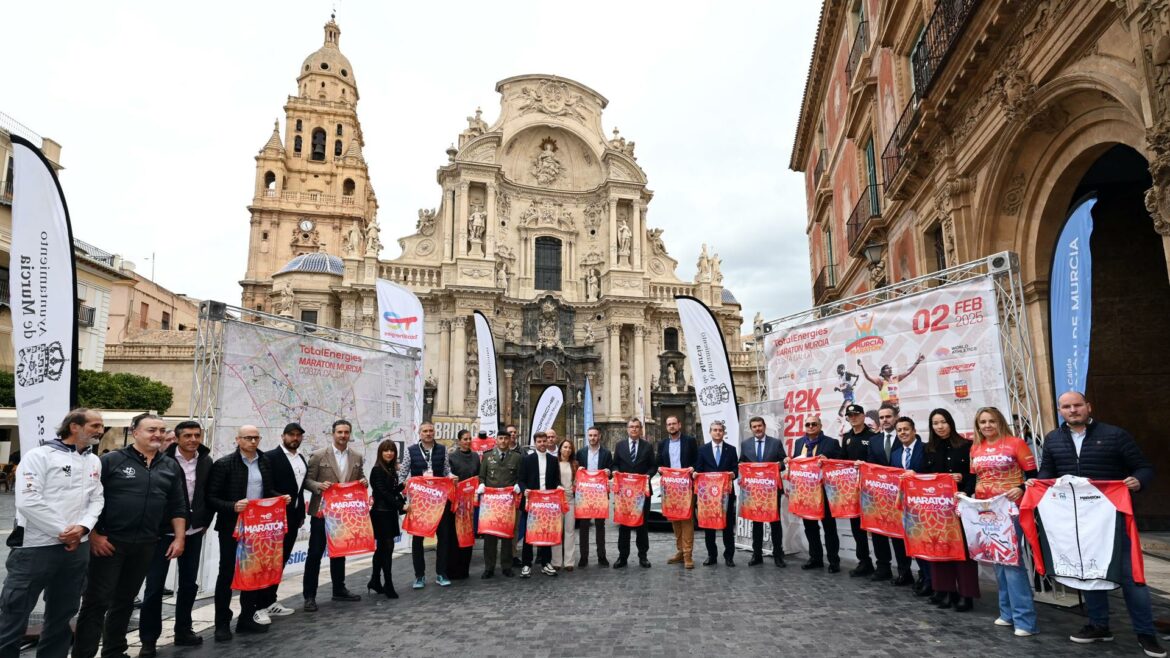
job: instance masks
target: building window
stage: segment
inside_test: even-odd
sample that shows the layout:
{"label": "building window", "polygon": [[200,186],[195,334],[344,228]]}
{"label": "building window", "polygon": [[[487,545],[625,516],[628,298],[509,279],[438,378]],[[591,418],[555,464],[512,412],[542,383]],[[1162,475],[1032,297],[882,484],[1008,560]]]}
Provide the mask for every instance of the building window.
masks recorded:
{"label": "building window", "polygon": [[679,346],[678,335],[678,329],[671,327],[664,329],[663,338],[664,351],[678,351]]}
{"label": "building window", "polygon": [[944,234],[941,224],[938,224],[930,231],[929,236],[932,246],[934,271],[939,271],[944,270],[948,267]]}
{"label": "building window", "polygon": [[925,90],[923,89],[928,70],[928,50],[926,40],[926,30],[924,26],[920,31],[909,54],[909,61],[911,74],[910,78],[912,102],[917,104],[919,97]]}
{"label": "building window", "polygon": [[9,273],[9,268],[5,267],[0,267],[0,307],[5,307],[10,306]]}
{"label": "building window", "polygon": [[317,161],[324,161],[326,156],[326,133],[322,128],[316,128],[312,134],[312,148],[311,159]]}
{"label": "building window", "polygon": [[825,222],[824,237],[824,247],[825,261],[827,269],[827,284],[830,286],[836,286],[836,281],[835,258],[833,244],[833,237],[831,221]]}
{"label": "building window", "polygon": [[355,189],[355,184],[353,180],[347,178],[343,183],[343,195],[348,196],[353,196]]}
{"label": "building window", "polygon": [[343,150],[342,140],[335,140],[335,146],[334,151],[335,157],[341,157]]}
{"label": "building window", "polygon": [[300,135],[296,135],[294,141],[294,152],[299,155],[302,151],[302,138]]}
{"label": "building window", "polygon": [[299,133],[300,132],[302,132],[303,124],[301,119],[297,119],[295,123],[295,131]]}
{"label": "building window", "polygon": [[139,326],[142,330],[148,328],[149,304],[145,302],[140,303]]}
{"label": "building window", "polygon": [[169,330],[171,327],[171,317],[169,312],[164,312],[160,315],[162,316],[161,323],[161,328],[164,330]]}
{"label": "building window", "polygon": [[267,191],[274,192],[276,187],[275,185],[276,181],[275,174],[271,171],[266,172],[264,180],[265,184],[265,188]]}
{"label": "building window", "polygon": [[343,136],[343,124],[338,123],[340,124],[336,124],[336,136]]}
{"label": "building window", "polygon": [[546,237],[541,237],[535,239],[535,288],[541,290],[561,290],[561,242],[558,238]]}
{"label": "building window", "polygon": [[300,318],[301,322],[312,324],[317,324],[318,316],[318,310],[302,310],[300,313]]}

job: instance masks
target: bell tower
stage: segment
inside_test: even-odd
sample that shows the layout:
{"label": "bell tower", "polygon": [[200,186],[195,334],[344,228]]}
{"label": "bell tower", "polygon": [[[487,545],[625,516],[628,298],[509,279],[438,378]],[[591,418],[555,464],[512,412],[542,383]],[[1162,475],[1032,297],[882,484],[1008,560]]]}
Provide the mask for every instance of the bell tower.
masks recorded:
{"label": "bell tower", "polygon": [[377,202],[363,154],[364,140],[357,112],[358,90],[352,65],[339,48],[341,29],[333,16],[324,26],[323,45],[304,60],[297,74],[297,94],[288,96],[284,109],[284,124],[278,118],[268,139],[256,155],[255,194],[249,207],[250,221],[248,264],[242,284],[242,307],[271,312],[277,295],[272,288],[272,277],[294,258],[307,253],[321,252],[338,258],[376,256],[381,246],[376,222]]}

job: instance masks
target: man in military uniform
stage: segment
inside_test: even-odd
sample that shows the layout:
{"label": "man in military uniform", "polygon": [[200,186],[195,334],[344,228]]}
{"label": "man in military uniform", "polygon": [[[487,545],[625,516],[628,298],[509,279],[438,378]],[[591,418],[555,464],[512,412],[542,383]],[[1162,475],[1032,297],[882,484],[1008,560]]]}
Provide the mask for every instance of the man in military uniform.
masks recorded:
{"label": "man in military uniform", "polygon": [[[521,455],[512,449],[513,434],[505,433],[497,436],[496,448],[483,454],[480,470],[480,485],[478,493],[482,493],[485,487],[499,488],[513,487],[515,493],[519,494],[518,484],[521,465]],[[500,559],[499,563],[504,577],[513,577],[512,565],[513,540],[500,538],[489,535],[484,535],[484,553],[485,569],[482,575],[483,579],[493,578],[498,551]],[[499,551],[501,543],[503,548]]]}

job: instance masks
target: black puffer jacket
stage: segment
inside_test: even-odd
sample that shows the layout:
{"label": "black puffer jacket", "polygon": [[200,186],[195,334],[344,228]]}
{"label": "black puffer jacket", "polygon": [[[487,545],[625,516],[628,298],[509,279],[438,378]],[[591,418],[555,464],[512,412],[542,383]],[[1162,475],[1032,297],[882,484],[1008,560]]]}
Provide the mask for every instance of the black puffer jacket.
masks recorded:
{"label": "black puffer jacket", "polygon": [[1154,476],[1154,470],[1150,462],[1145,458],[1132,435],[1121,428],[1090,419],[1079,455],[1076,450],[1067,423],[1062,423],[1059,428],[1048,433],[1043,444],[1042,458],[1037,478],[1052,479],[1068,474],[1099,480],[1122,480],[1131,476],[1140,481],[1143,489],[1149,488]]}

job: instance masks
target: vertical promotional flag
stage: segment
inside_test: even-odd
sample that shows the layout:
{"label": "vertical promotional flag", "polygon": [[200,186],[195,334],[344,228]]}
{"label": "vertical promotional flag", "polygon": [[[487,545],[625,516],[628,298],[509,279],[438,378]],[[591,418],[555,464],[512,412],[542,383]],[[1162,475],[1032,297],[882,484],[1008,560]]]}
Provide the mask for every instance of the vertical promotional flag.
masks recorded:
{"label": "vertical promotional flag", "polygon": [[687,296],[675,296],[687,349],[689,365],[696,395],[704,436],[709,436],[712,422],[718,420],[725,424],[727,442],[738,447],[740,432],[736,395],[726,348],[722,334],[710,309],[697,299]]}
{"label": "vertical promotional flag", "polygon": [[637,402],[639,418],[643,427],[646,427],[646,418],[643,391],[642,387],[639,386],[637,390]]}
{"label": "vertical promotional flag", "polygon": [[479,310],[473,313],[478,349],[478,364],[479,370],[477,411],[480,431],[486,431],[489,438],[494,439],[498,433],[498,383],[496,354],[493,336],[487,319]]}
{"label": "vertical promotional flag", "polygon": [[1091,324],[1092,270],[1090,240],[1093,228],[1092,210],[1096,203],[1096,198],[1091,197],[1082,201],[1070,214],[1057,243],[1050,279],[1051,348],[1053,369],[1053,381],[1056,397],[1068,391],[1085,391],[1087,375]]}
{"label": "vertical promotional flag", "polygon": [[11,135],[14,151],[13,178],[12,231],[9,284],[14,355],[14,390],[22,450],[26,453],[54,436],[55,426],[69,409],[77,406],[77,368],[76,277],[70,219],[63,192],[51,163],[32,143],[17,135]]}
{"label": "vertical promotional flag", "polygon": [[593,400],[589,377],[586,376],[584,391],[583,416],[584,422],[584,430],[588,431],[588,428],[594,425],[594,413]]}
{"label": "vertical promotional flag", "polygon": [[534,409],[530,431],[529,445],[533,445],[535,432],[544,431],[552,428],[563,404],[563,393],[558,386],[550,385],[544,389]]}
{"label": "vertical promotional flag", "polygon": [[[408,347],[418,348],[425,358],[424,341],[425,334],[423,308],[418,298],[409,289],[383,279],[377,279],[376,288],[378,303],[380,339],[384,341]],[[420,359],[418,367],[414,374],[415,382],[415,395],[412,427],[406,438],[407,445],[418,442],[418,428],[423,418],[424,382],[423,363]]]}

